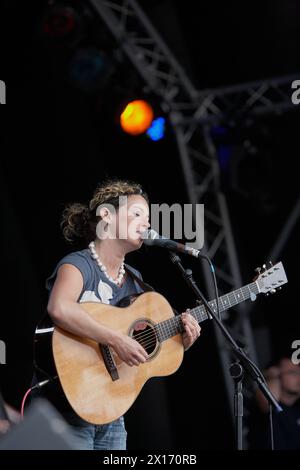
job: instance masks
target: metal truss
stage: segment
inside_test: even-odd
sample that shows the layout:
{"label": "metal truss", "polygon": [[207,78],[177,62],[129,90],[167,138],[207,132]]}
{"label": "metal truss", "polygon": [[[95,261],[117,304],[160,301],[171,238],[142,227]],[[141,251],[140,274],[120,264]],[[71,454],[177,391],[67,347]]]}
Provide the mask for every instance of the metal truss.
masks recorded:
{"label": "metal truss", "polygon": [[198,92],[193,86],[182,67],[179,64],[168,47],[162,40],[148,18],[135,0],[88,0],[94,9],[102,18],[124,51],[151,91],[160,97],[162,104],[168,105],[180,109],[185,106],[191,107],[191,103],[197,102]]}
{"label": "metal truss", "polygon": [[299,75],[291,75],[289,76],[266,79],[233,86],[201,91],[199,98],[199,104],[193,116],[193,120],[200,124],[211,123],[215,123],[233,118],[233,120],[240,118],[260,116],[268,114],[280,114],[288,110],[297,109],[291,99],[291,85],[294,80],[299,79]]}
{"label": "metal truss", "polygon": [[[162,109],[167,112],[175,133],[189,200],[192,204],[205,203],[205,249],[214,264],[221,294],[243,286],[226,200],[220,189],[219,178],[219,165],[215,147],[210,128],[217,123],[270,113],[280,113],[296,107],[291,103],[291,84],[296,77],[292,76],[260,81],[229,87],[198,91],[190,81],[184,71],[135,0],[89,0],[96,13],[100,16],[128,57],[150,90],[160,98]],[[241,303],[224,321],[236,340],[244,349],[253,361],[257,360],[253,337],[253,333],[246,307]],[[221,333],[215,328],[216,337],[230,406],[233,412],[233,382],[229,374],[229,367],[234,359]],[[204,277],[209,297],[213,299],[214,293],[209,267],[204,267]],[[245,381],[244,386],[244,415],[248,416],[247,399],[252,394],[252,385]],[[244,425],[244,448],[247,448],[247,426]]]}

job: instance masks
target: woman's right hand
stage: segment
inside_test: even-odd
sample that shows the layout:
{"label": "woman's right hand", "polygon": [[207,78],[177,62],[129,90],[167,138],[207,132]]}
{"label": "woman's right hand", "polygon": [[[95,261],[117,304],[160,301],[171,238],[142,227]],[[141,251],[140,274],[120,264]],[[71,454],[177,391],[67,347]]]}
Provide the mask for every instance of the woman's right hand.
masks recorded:
{"label": "woman's right hand", "polygon": [[135,340],[128,336],[123,334],[117,333],[113,338],[109,345],[113,348],[116,353],[124,362],[130,366],[138,365],[145,362],[148,358],[148,354],[144,348]]}

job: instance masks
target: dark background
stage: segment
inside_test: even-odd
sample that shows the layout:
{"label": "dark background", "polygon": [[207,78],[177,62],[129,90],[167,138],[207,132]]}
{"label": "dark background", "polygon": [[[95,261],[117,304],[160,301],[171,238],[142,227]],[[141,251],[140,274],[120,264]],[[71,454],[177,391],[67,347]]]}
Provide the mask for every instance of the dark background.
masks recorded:
{"label": "dark background", "polygon": [[[29,384],[32,371],[32,340],[36,322],[43,312],[47,301],[44,282],[60,258],[73,249],[63,241],[59,226],[60,216],[65,204],[74,201],[87,202],[97,184],[108,175],[137,180],[143,184],[153,203],[188,203],[174,136],[168,123],[165,139],[153,143],[146,136],[131,137],[121,132],[116,117],[124,99],[145,94],[143,85],[101,22],[85,11],[87,26],[78,42],[50,44],[40,32],[46,1],[20,2],[12,0],[0,3],[0,78],[7,84],[7,105],[1,108],[1,125],[2,291],[1,339],[7,344],[7,365],[1,365],[1,387],[7,401],[18,407]],[[298,22],[300,6],[296,0],[262,2],[254,7],[253,2],[187,2],[163,1],[140,1],[156,27],[198,88],[216,87],[300,72],[298,47],[300,36]],[[296,109],[281,116],[269,116],[246,125],[243,121],[219,144],[231,147],[233,156],[227,165],[222,165],[223,189],[227,197],[244,283],[251,282],[254,268],[264,263],[298,198],[299,114]],[[232,429],[212,327],[206,322],[200,341],[186,354],[183,365],[176,374],[166,379],[152,379],[128,413],[129,446],[133,448],[228,449],[234,446]],[[259,298],[250,317],[256,332],[267,330],[272,359],[291,351],[291,341],[300,338],[297,299],[297,276],[299,224],[298,222],[280,255],[290,283],[273,298]],[[142,272],[144,278],[160,292],[180,311],[195,304],[195,300],[163,252],[143,248],[128,259]],[[68,65],[75,50],[86,45],[98,45],[113,63],[113,72],[104,86],[97,90],[81,91],[69,78]],[[199,266],[187,259],[185,264],[193,267],[196,279],[203,283]],[[254,150],[251,154],[243,150],[243,142],[249,139]],[[267,359],[263,355],[259,359],[263,368]],[[156,110],[159,104],[150,95]]]}

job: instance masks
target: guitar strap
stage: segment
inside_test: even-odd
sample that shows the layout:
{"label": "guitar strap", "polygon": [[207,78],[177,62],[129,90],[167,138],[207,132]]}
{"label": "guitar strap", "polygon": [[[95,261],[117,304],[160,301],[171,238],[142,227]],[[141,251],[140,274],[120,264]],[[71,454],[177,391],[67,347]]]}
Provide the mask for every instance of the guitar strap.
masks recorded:
{"label": "guitar strap", "polygon": [[153,287],[146,283],[137,276],[131,269],[128,265],[125,265],[125,271],[130,275],[132,279],[138,283],[139,285],[144,291],[145,292],[155,291],[155,289]]}
{"label": "guitar strap", "polygon": [[[125,269],[130,276],[131,276],[133,280],[137,282],[144,291],[145,292],[151,292],[149,291],[155,292],[155,290],[153,287],[146,283],[137,276],[136,275],[130,268],[129,266],[125,265]],[[127,306],[127,298],[123,299],[119,302],[119,306]],[[179,315],[179,312],[172,307],[173,311],[175,315]]]}

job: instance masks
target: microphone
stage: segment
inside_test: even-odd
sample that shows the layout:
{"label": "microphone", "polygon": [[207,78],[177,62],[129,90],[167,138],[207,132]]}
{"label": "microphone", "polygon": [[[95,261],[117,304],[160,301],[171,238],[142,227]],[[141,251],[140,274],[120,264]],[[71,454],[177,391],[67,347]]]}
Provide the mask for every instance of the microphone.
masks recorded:
{"label": "microphone", "polygon": [[200,257],[204,257],[200,251],[186,245],[187,244],[182,244],[166,238],[167,237],[160,236],[155,230],[151,229],[147,230],[140,235],[146,245],[151,246],[156,246],[166,248],[172,251],[188,254],[197,258]]}

